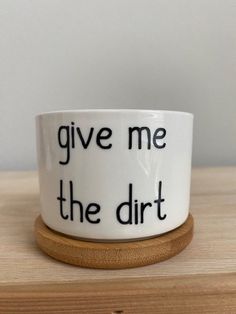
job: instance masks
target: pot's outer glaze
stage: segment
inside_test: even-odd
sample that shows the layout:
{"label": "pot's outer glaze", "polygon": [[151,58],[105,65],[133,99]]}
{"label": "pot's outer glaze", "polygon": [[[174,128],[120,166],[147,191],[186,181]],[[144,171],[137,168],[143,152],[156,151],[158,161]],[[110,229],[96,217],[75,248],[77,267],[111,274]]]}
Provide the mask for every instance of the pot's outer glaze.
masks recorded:
{"label": "pot's outer glaze", "polygon": [[[50,228],[68,235],[88,239],[105,240],[129,240],[153,236],[167,232],[180,226],[188,218],[189,208],[191,168],[193,114],[181,112],[146,110],[76,110],[45,113],[36,116],[36,128],[41,210],[41,214],[44,221]],[[132,189],[132,221],[128,216],[128,204],[124,205],[117,216],[119,204],[129,201],[129,193]],[[138,147],[138,131],[129,132],[129,128],[145,127],[141,133],[141,148]],[[86,209],[90,203],[100,204],[100,210],[96,212],[96,208],[91,206],[86,215]],[[78,203],[71,204],[71,192],[73,188],[73,199],[79,201],[83,207],[83,214]],[[81,135],[86,143],[91,132],[91,140],[85,150],[81,141]],[[141,202],[150,204],[143,211],[143,218],[141,218]],[[139,215],[135,215],[135,204],[138,204],[137,211]],[[63,188],[63,197],[59,192]],[[73,218],[70,210],[73,206]],[[100,128],[106,128],[102,133]],[[147,136],[150,135],[150,143]],[[83,217],[81,223],[81,212]]]}

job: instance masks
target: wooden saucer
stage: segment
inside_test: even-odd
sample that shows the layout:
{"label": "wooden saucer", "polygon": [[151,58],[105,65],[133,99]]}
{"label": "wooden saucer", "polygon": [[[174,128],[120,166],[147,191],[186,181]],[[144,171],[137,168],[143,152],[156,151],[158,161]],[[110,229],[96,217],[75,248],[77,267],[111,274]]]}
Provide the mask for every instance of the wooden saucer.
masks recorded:
{"label": "wooden saucer", "polygon": [[144,240],[129,242],[92,242],[79,240],[71,238],[56,232],[48,228],[43,222],[40,216],[35,220],[35,234],[37,243],[42,250],[47,254],[52,257],[63,262],[83,267],[109,269],[118,269],[135,267],[147,265],[159,262],[168,259],[182,251],[191,241],[193,236],[193,218],[191,213],[185,223],[178,228],[165,234],[152,238]]}

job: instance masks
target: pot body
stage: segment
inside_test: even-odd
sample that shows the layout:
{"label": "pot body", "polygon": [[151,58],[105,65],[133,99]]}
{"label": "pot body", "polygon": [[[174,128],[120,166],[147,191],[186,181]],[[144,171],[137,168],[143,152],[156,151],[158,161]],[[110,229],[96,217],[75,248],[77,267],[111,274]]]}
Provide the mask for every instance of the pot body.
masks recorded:
{"label": "pot body", "polygon": [[188,216],[189,210],[191,166],[193,115],[189,113],[148,110],[76,110],[55,112],[41,114],[36,117],[36,129],[38,164],[40,188],[41,215],[46,225],[55,230],[68,235],[94,241],[126,241],[155,236],[172,230],[184,223]]}

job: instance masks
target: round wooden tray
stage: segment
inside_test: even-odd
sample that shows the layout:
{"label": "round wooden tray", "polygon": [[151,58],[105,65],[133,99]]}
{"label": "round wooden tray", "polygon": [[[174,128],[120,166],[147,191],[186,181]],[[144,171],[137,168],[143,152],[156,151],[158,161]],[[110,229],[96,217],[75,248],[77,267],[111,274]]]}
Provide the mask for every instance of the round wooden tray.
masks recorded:
{"label": "round wooden tray", "polygon": [[144,240],[129,242],[90,242],[71,238],[56,232],[48,228],[43,222],[40,216],[35,220],[35,234],[37,243],[42,250],[47,254],[52,257],[63,262],[83,267],[109,269],[118,269],[135,267],[147,265],[159,262],[167,259],[179,253],[191,242],[193,235],[193,218],[191,213],[185,223],[178,228],[165,234],[152,238]]}

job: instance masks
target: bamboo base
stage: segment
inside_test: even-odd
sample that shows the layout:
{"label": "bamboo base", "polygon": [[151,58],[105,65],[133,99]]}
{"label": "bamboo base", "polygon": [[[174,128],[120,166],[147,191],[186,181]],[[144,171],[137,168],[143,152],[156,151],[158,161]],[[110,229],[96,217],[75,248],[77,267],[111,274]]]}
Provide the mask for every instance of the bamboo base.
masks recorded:
{"label": "bamboo base", "polygon": [[135,267],[147,265],[159,262],[168,259],[182,251],[191,241],[193,236],[193,218],[191,213],[185,223],[178,228],[165,234],[149,239],[130,242],[91,242],[74,239],[58,233],[48,228],[43,222],[40,216],[35,220],[35,235],[38,246],[48,255],[60,261],[78,266],[91,268],[114,269],[119,269]]}

